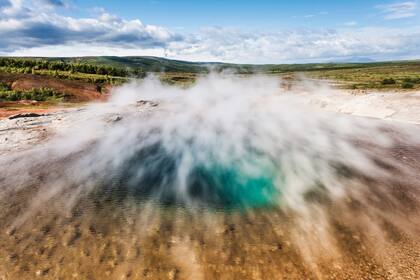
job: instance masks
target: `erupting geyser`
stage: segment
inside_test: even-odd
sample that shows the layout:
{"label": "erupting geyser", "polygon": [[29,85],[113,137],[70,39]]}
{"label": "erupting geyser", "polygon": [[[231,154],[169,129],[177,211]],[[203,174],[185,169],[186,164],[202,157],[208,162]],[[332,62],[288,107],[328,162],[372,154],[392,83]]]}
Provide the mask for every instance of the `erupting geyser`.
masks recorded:
{"label": "erupting geyser", "polygon": [[[1,202],[8,205],[3,220],[11,235],[19,228],[33,222],[31,232],[39,225],[42,234],[57,233],[58,238],[64,238],[63,246],[73,246],[78,238],[87,240],[88,248],[91,242],[102,248],[104,236],[115,234],[114,239],[124,241],[127,250],[131,250],[134,236],[138,236],[142,254],[140,264],[129,269],[149,269],[148,260],[160,255],[162,263],[180,263],[179,254],[191,256],[185,271],[200,276],[201,269],[194,270],[200,260],[216,263],[215,276],[226,265],[241,261],[244,256],[251,258],[253,264],[265,259],[266,263],[261,269],[273,279],[286,268],[282,265],[292,260],[302,279],[311,273],[319,278],[320,273],[340,272],[344,264],[359,272],[359,260],[365,262],[364,255],[381,256],[381,263],[393,262],[394,252],[399,252],[393,244],[402,240],[414,240],[418,229],[419,161],[409,149],[419,150],[418,128],[317,111],[307,105],[311,95],[300,96],[300,92],[282,92],[278,80],[261,77],[246,78],[210,75],[187,88],[165,86],[153,78],[117,88],[108,102],[89,106],[69,116],[71,126],[58,132],[56,136],[39,146],[0,159]],[[160,262],[156,278],[162,279]],[[68,224],[75,226],[61,235]],[[241,264],[241,272],[252,267]],[[329,94],[320,92],[312,87],[313,94]],[[370,266],[367,271],[379,270]],[[91,239],[97,233],[100,237]]]}
{"label": "erupting geyser", "polygon": [[112,200],[134,199],[138,201],[152,200],[158,203],[184,205],[191,207],[202,206],[237,208],[277,206],[297,210],[306,208],[308,197],[346,197],[355,191],[347,188],[350,182],[360,182],[360,178],[375,177],[385,178],[391,176],[389,166],[399,171],[402,167],[391,157],[379,157],[369,145],[372,135],[376,136],[375,145],[384,149],[389,148],[408,135],[398,136],[384,130],[381,123],[310,111],[295,93],[282,93],[277,80],[260,77],[248,79],[211,75],[188,89],[165,86],[152,78],[137,84],[126,85],[116,90],[109,103],[92,105],[83,113],[86,120],[78,122],[76,127],[65,132],[51,141],[43,148],[30,152],[31,161],[15,160],[30,173],[30,178],[42,178],[40,194],[42,200],[44,190],[59,197],[63,192],[75,202],[82,196],[91,193]]}

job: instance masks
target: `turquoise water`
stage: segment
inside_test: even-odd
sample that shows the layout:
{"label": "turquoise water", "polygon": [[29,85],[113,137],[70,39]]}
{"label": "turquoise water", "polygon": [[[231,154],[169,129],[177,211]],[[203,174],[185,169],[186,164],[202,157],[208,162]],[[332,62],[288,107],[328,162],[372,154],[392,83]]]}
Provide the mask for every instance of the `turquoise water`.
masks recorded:
{"label": "turquoise water", "polygon": [[[192,177],[197,179],[195,183],[193,178],[190,188],[192,196],[200,194],[196,197],[203,196],[208,198],[210,203],[227,208],[245,208],[266,207],[274,204],[279,195],[279,191],[274,184],[275,177],[272,171],[263,167],[252,166],[253,171],[250,172],[240,164],[236,164],[229,166],[219,165],[215,163],[206,168],[201,167],[196,169],[193,173]],[[205,192],[202,188],[206,188]]]}
{"label": "turquoise water", "polygon": [[274,206],[281,194],[279,189],[276,185],[279,181],[278,173],[274,165],[261,155],[256,156],[250,153],[243,158],[226,162],[210,157],[205,161],[193,161],[185,178],[181,181],[185,182],[184,188],[179,185],[179,168],[180,157],[168,152],[159,145],[138,152],[118,170],[111,172],[105,184],[101,184],[99,193],[103,194],[105,199],[115,200],[134,199],[141,201],[151,200],[163,205],[179,205],[205,207],[221,209],[243,209]]}

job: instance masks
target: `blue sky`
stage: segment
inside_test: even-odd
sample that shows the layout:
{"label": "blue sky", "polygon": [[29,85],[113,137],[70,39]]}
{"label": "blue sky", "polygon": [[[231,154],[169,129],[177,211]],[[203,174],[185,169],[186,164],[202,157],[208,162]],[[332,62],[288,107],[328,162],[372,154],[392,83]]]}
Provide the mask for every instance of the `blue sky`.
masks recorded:
{"label": "blue sky", "polygon": [[207,1],[185,0],[156,0],[124,1],[123,5],[121,1],[101,1],[89,0],[87,1],[76,1],[72,2],[80,8],[74,11],[80,15],[89,16],[89,10],[93,7],[102,7],[111,13],[116,14],[127,19],[141,18],[144,22],[170,27],[175,26],[192,31],[204,26],[224,26],[254,29],[265,28],[273,29],[308,26],[315,27],[338,27],[350,22],[357,22],[363,25],[399,26],[412,24],[420,18],[409,17],[402,21],[389,22],[380,16],[381,11],[375,7],[386,4],[402,3],[407,2],[361,0],[343,1],[316,1],[302,0],[286,1],[264,0],[255,1],[245,0],[217,0]]}
{"label": "blue sky", "polygon": [[197,61],[220,61],[246,63],[278,63],[328,61],[413,59],[420,58],[420,11],[419,0],[395,1],[380,0],[326,1],[311,1],[305,0],[285,1],[263,0],[255,1],[241,0],[216,0],[208,1],[174,0],[103,1],[89,0],[0,0],[0,47],[0,55],[55,56],[107,55],[152,55]]}

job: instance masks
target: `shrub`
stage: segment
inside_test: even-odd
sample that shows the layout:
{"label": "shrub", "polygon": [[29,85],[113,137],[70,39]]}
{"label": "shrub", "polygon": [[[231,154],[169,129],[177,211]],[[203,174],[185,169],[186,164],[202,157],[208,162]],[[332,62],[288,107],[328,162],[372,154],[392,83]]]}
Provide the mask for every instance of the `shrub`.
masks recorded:
{"label": "shrub", "polygon": [[54,101],[62,99],[64,96],[64,94],[59,93],[52,89],[46,88],[42,88],[38,89],[34,89],[26,91],[14,91],[10,90],[6,91],[0,91],[0,100],[13,101],[23,100],[50,101]]}
{"label": "shrub", "polygon": [[9,91],[11,90],[9,85],[5,83],[1,82],[0,83],[0,92],[5,91]]}
{"label": "shrub", "polygon": [[44,59],[18,58],[10,58],[0,57],[0,67],[6,67],[15,70],[20,73],[31,73],[32,69],[39,70],[49,70],[51,75],[58,76],[57,71],[67,71],[71,73],[81,73],[92,74],[107,75],[124,77],[135,76],[143,76],[144,72],[142,68],[131,69],[127,69],[119,68],[111,66],[100,65],[82,64],[70,62],[62,61],[51,61]]}
{"label": "shrub", "polygon": [[403,82],[401,86],[403,89],[410,89],[414,88],[414,84],[410,82]]}
{"label": "shrub", "polygon": [[382,80],[381,83],[383,85],[389,85],[396,84],[396,81],[392,78],[386,78]]}
{"label": "shrub", "polygon": [[419,78],[413,77],[411,78],[406,78],[402,81],[405,83],[411,83],[413,84],[420,83],[420,76]]}
{"label": "shrub", "polygon": [[8,99],[11,101],[17,101],[21,99],[21,95],[17,92],[13,92],[9,93]]}

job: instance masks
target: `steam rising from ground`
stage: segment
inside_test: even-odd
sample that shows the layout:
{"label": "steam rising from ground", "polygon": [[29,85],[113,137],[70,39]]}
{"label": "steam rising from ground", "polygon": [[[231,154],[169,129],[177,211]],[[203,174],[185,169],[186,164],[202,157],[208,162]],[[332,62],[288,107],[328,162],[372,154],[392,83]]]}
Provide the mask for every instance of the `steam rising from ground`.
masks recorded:
{"label": "steam rising from ground", "polygon": [[[371,225],[366,231],[377,231],[371,223],[380,218],[395,223],[405,231],[414,230],[418,221],[416,214],[409,224],[407,208],[418,209],[418,188],[409,182],[419,182],[414,167],[400,161],[392,152],[395,147],[418,147],[415,130],[396,127],[376,121],[316,111],[306,106],[308,102],[300,97],[298,92],[285,92],[281,88],[278,80],[264,77],[245,78],[228,76],[210,75],[187,89],[163,85],[153,78],[123,86],[115,91],[108,103],[89,105],[82,114],[85,118],[75,121],[75,125],[40,147],[1,160],[2,199],[25,188],[33,187],[37,190],[35,196],[29,200],[27,211],[23,212],[12,226],[19,226],[44,205],[60,203],[70,211],[84,199],[96,199],[104,203],[123,205],[155,204],[165,207],[179,207],[200,215],[203,208],[209,211],[216,209],[248,213],[261,209],[276,209],[287,216],[294,217],[295,240],[309,260],[316,254],[320,246],[332,246],[329,236],[329,212],[334,208],[343,217],[358,204],[361,226]],[[392,185],[396,181],[407,182],[408,195],[401,200]],[[380,206],[385,202],[394,210]]]}

